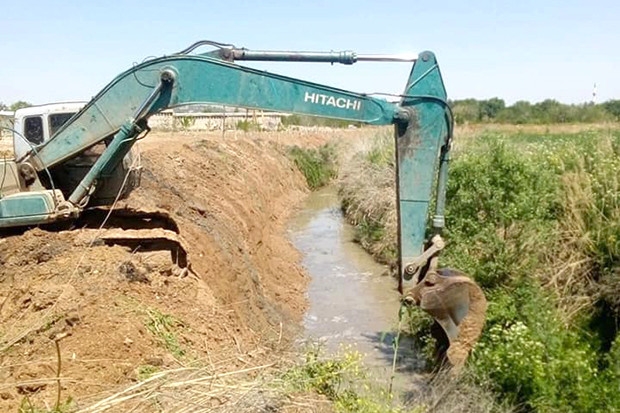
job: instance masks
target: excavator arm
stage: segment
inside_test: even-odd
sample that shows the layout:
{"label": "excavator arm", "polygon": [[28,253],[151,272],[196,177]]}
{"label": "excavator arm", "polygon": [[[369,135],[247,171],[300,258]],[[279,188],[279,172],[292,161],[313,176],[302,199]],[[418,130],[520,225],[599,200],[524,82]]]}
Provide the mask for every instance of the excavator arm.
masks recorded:
{"label": "excavator arm", "polygon": [[[47,141],[37,146],[8,167],[16,175],[28,175],[31,179],[17,178],[22,188],[0,198],[0,228],[46,223],[77,216],[86,207],[93,192],[119,165],[148,126],[148,117],[166,109],[193,104],[212,104],[311,115],[352,121],[373,125],[394,125],[396,150],[399,266],[399,290],[404,293],[406,285],[418,286],[428,273],[434,273],[437,266],[437,255],[444,246],[440,234],[443,227],[447,173],[452,132],[452,118],[439,66],[433,53],[426,51],[416,57],[395,55],[358,55],[353,52],[294,52],[254,51],[203,40],[178,53],[146,61],[122,73],[111,82]],[[383,99],[257,70],[236,64],[237,60],[340,63],[349,65],[361,61],[413,61],[413,66],[398,103],[391,103]],[[35,179],[66,163],[103,141],[106,145],[105,149],[79,181],[66,194],[56,190],[50,177],[47,187]],[[191,53],[202,45],[216,46],[215,50],[200,54]],[[468,304],[458,299],[458,310],[462,313]],[[429,224],[430,204],[436,206]],[[449,334],[454,337],[455,330],[451,327]]]}
{"label": "excavator arm", "polygon": [[[30,165],[39,173],[73,158],[99,142],[114,137],[104,152],[68,198],[69,205],[65,204],[66,211],[82,204],[101,175],[112,170],[132,147],[150,116],[166,109],[197,103],[224,105],[318,116],[352,121],[375,125],[395,125],[398,171],[398,191],[400,270],[402,280],[408,282],[424,267],[425,259],[416,260],[422,253],[427,230],[428,212],[434,185],[438,185],[434,231],[438,233],[443,226],[443,208],[447,175],[447,163],[452,125],[442,77],[434,54],[427,51],[416,57],[396,55],[358,55],[353,52],[291,52],[253,51],[226,45],[204,54],[188,54],[200,46],[214,42],[199,42],[179,53],[147,61],[128,70],[115,78],[49,140],[31,151],[17,162]],[[307,62],[321,62],[351,64],[360,61],[413,61],[413,67],[398,104],[366,95],[257,70],[235,64],[236,60]]]}

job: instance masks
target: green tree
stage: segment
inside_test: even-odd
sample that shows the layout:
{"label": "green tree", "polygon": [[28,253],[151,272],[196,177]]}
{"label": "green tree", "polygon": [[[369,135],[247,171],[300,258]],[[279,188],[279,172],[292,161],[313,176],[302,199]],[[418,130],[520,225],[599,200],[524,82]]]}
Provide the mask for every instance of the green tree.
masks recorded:
{"label": "green tree", "polygon": [[538,123],[563,123],[572,121],[569,111],[569,106],[563,104],[553,99],[547,99],[532,106],[532,120]]}
{"label": "green tree", "polygon": [[0,103],[0,110],[8,110],[8,106],[1,102]]}
{"label": "green tree", "polygon": [[499,120],[506,123],[522,124],[531,123],[532,117],[533,116],[532,105],[527,101],[518,101],[508,108],[500,113]]}
{"label": "green tree", "polygon": [[492,120],[496,119],[499,113],[506,107],[504,100],[496,97],[492,98],[493,99],[485,100],[480,102],[479,111],[479,120],[483,121],[488,120]]}
{"label": "green tree", "polygon": [[614,120],[620,121],[620,100],[611,100],[604,103],[603,104],[604,110],[616,119]]}
{"label": "green tree", "polygon": [[9,109],[13,111],[15,111],[19,109],[28,107],[33,106],[31,103],[24,101],[20,101],[22,100],[15,102],[14,103],[10,105]]}
{"label": "green tree", "polygon": [[598,105],[590,103],[576,106],[578,115],[575,121],[580,122],[587,123],[591,123],[600,122],[608,120],[613,120],[612,118],[602,105]]}
{"label": "green tree", "polygon": [[472,123],[480,121],[480,103],[475,99],[465,99],[463,100],[458,100],[451,102],[452,110],[454,114],[456,124]]}

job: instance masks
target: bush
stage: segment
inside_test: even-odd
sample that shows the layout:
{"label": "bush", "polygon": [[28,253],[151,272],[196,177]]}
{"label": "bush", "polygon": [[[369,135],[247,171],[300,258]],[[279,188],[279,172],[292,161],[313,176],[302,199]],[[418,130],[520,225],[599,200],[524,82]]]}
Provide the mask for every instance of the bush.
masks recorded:
{"label": "bush", "polygon": [[[555,135],[514,134],[509,136],[489,134],[476,138],[472,144],[453,157],[448,185],[445,237],[449,245],[440,258],[442,265],[458,268],[472,276],[484,290],[489,302],[485,330],[466,368],[479,385],[489,385],[499,399],[522,406],[529,411],[616,411],[620,409],[620,343],[617,332],[620,309],[620,134],[587,133]],[[390,149],[371,147],[351,158],[360,178],[342,181],[343,206],[355,217],[354,223],[365,232],[370,251],[380,244],[383,251],[395,247],[395,227],[390,225],[393,192],[370,197],[370,188],[382,188],[377,182],[393,182],[393,165],[382,154]],[[412,320],[409,331],[429,344],[429,319],[418,314]],[[389,141],[377,140],[376,144],[391,145]]]}
{"label": "bush", "polygon": [[545,247],[551,240],[549,234],[553,231],[558,208],[557,197],[559,187],[553,173],[527,154],[516,153],[504,143],[502,136],[492,136],[485,139],[481,148],[458,157],[452,164],[447,194],[447,230],[445,234],[450,246],[443,256],[444,265],[456,267],[469,274],[484,288],[492,288],[530,274],[542,261]]}
{"label": "bush", "polygon": [[531,282],[514,289],[503,289],[494,291],[489,295],[490,301],[486,331],[473,353],[470,362],[470,366],[480,383],[492,383],[492,388],[513,404],[525,406],[531,411],[604,411],[611,402],[617,404],[620,400],[602,399],[600,393],[613,388],[614,384],[599,379],[596,353],[578,332],[564,327],[549,297]]}
{"label": "bush", "polygon": [[[617,201],[617,157],[605,137],[566,136],[561,139],[536,140],[524,137],[514,141],[502,136],[488,136],[479,140],[480,147],[470,150],[455,159],[450,177],[447,214],[449,247],[443,257],[443,263],[467,271],[485,290],[489,301],[486,328],[469,365],[482,384],[490,381],[502,398],[536,411],[608,411],[609,406],[617,406],[620,401],[613,391],[620,383],[601,379],[608,371],[600,368],[600,339],[595,331],[584,331],[580,318],[595,322],[594,301],[574,307],[573,293],[583,294],[587,279],[596,271],[607,272],[617,266],[616,225],[620,205]],[[569,263],[589,263],[563,281],[561,273],[566,273],[567,240],[572,240]],[[608,275],[599,280],[612,279]]]}
{"label": "bush", "polygon": [[316,149],[301,148],[297,146],[291,147],[287,152],[297,167],[304,175],[308,184],[311,189],[316,189],[326,185],[337,175],[336,152],[334,146],[328,143]]}

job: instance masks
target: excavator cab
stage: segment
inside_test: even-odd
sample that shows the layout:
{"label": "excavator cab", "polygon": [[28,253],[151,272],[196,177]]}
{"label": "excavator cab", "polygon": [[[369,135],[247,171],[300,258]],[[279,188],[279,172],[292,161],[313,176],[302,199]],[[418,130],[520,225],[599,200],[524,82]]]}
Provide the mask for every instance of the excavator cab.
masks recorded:
{"label": "excavator cab", "polygon": [[[55,134],[77,114],[88,102],[61,102],[27,107],[15,111],[14,120],[13,146],[15,159],[19,160],[25,157],[37,146],[42,145],[54,138]],[[141,170],[139,146],[134,145],[119,164],[108,173],[100,177],[100,183],[89,197],[89,206],[108,205],[116,199],[125,199],[129,193],[139,185]],[[49,168],[49,177],[42,177],[48,185],[52,185],[62,193],[65,198],[69,196],[71,192],[82,179],[105,150],[109,139],[97,143],[81,152],[72,158],[60,164]],[[34,173],[27,174],[26,167],[22,166],[21,174],[25,184],[36,181]],[[12,185],[16,186],[19,180]]]}
{"label": "excavator cab", "polygon": [[18,109],[14,114],[14,125],[13,146],[16,159],[20,159],[24,156],[31,150],[33,146],[40,145],[47,141],[66,123],[77,113],[82,109],[87,102],[68,102],[64,103],[55,103],[43,105],[32,106],[25,108]]}

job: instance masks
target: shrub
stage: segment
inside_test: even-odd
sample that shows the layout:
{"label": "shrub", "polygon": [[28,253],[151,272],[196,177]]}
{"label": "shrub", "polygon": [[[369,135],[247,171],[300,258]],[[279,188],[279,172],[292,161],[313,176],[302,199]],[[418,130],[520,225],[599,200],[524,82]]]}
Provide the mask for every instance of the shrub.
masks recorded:
{"label": "shrub", "polygon": [[[449,245],[440,258],[442,265],[458,268],[472,276],[483,287],[489,303],[485,329],[466,369],[480,385],[489,385],[499,399],[518,404],[528,411],[616,411],[620,409],[620,342],[617,333],[620,310],[620,134],[586,133],[555,135],[514,134],[509,136],[490,134],[478,137],[452,159],[448,186],[445,236]],[[369,251],[381,244],[382,251],[395,247],[396,226],[390,226],[393,193],[371,196],[371,189],[382,188],[377,182],[393,182],[394,165],[387,160],[388,148],[372,147],[351,158],[360,179],[340,179],[343,204],[357,226],[365,232]],[[429,318],[417,314],[411,319],[409,331],[428,344]],[[392,145],[389,141],[376,140],[375,144]]]}
{"label": "shrub", "polygon": [[[449,183],[448,226],[449,247],[442,262],[469,272],[485,290],[489,301],[486,327],[469,366],[482,383],[491,382],[493,388],[502,398],[536,411],[608,411],[609,406],[617,406],[618,400],[613,391],[620,383],[599,379],[608,372],[600,367],[599,340],[595,331],[585,331],[574,314],[578,313],[590,323],[596,320],[592,300],[587,305],[573,306],[573,294],[583,294],[584,279],[601,269],[608,271],[617,265],[616,237],[618,206],[616,156],[603,139],[589,140],[577,137],[544,140],[519,137],[520,142],[497,136],[488,136],[479,140],[481,146],[466,152],[454,161]],[[587,263],[574,267],[581,271],[569,274],[566,270],[567,256],[570,264]],[[561,282],[562,272],[571,276]],[[571,310],[574,323],[564,310]],[[606,274],[601,280],[614,279]],[[567,254],[567,240],[571,250]]]}
{"label": "shrub", "polygon": [[511,281],[515,278],[527,276],[540,265],[545,246],[552,242],[550,238],[555,225],[555,219],[558,207],[557,201],[558,185],[552,172],[526,154],[519,154],[509,148],[500,135],[487,138],[483,148],[462,155],[454,161],[450,173],[447,195],[447,225],[446,237],[450,246],[443,256],[443,264],[458,268],[474,277],[483,288],[492,288]]}
{"label": "shrub", "polygon": [[287,152],[297,167],[305,177],[309,187],[312,189],[316,189],[326,185],[337,175],[336,152],[334,146],[328,143],[316,149],[310,148],[301,148],[297,146],[291,147]]}
{"label": "shrub", "polygon": [[599,392],[612,386],[598,379],[597,355],[586,340],[576,331],[564,327],[549,297],[532,283],[525,283],[517,288],[496,290],[489,295],[490,303],[487,320],[487,328],[471,357],[470,366],[480,383],[492,383],[492,388],[511,403],[524,406],[533,411],[605,411],[605,406],[611,400],[601,400]]}

